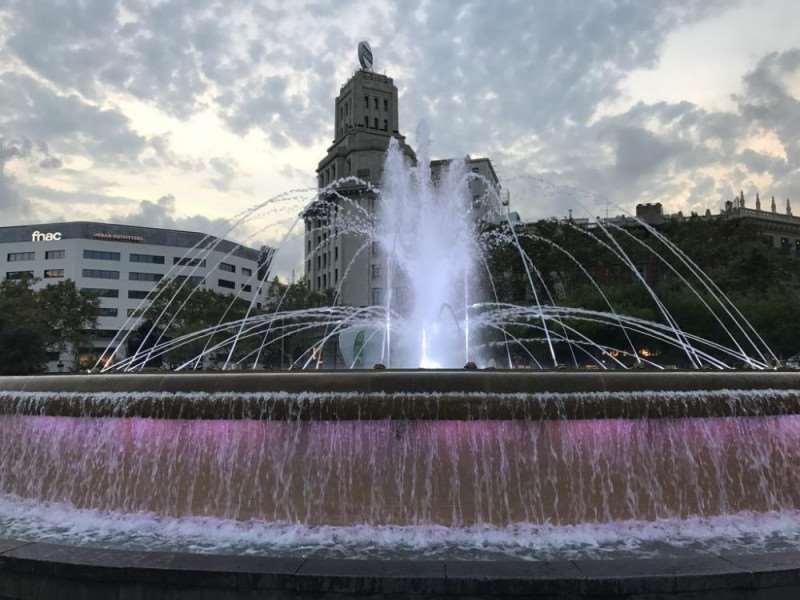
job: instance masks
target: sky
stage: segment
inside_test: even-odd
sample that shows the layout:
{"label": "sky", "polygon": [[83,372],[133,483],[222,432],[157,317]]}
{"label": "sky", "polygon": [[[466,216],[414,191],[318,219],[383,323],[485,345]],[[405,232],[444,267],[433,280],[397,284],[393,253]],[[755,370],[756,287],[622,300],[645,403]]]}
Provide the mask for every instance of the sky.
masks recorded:
{"label": "sky", "polygon": [[[668,212],[715,211],[735,194],[775,196],[781,211],[789,197],[800,215],[800,26],[800,3],[795,0],[688,1],[546,0],[247,1],[237,0],[0,0],[0,226],[66,220],[97,220],[221,233],[243,210],[292,190],[314,188],[316,166],[333,139],[333,98],[357,67],[356,43],[370,41],[377,71],[393,77],[400,94],[400,128],[414,147],[417,124],[427,122],[433,154],[438,157],[489,156],[514,207],[526,219],[574,214],[588,216],[629,211],[639,202],[661,202]],[[278,269],[284,276],[302,265],[301,228],[290,229],[311,190],[279,202],[247,230],[246,243],[282,245]]]}

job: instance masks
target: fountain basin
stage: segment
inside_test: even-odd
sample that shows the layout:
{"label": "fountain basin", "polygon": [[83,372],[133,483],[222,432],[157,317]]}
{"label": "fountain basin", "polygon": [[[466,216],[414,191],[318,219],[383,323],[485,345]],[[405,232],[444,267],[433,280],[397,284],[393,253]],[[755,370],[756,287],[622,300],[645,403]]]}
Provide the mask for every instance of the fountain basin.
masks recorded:
{"label": "fountain basin", "polygon": [[311,599],[396,597],[415,598],[470,597],[493,598],[525,597],[548,598],[598,598],[623,597],[628,599],[681,598],[712,600],[760,598],[795,598],[800,592],[800,553],[775,553],[756,556],[695,554],[666,560],[594,560],[545,562],[419,561],[375,561],[215,556],[171,553],[138,553],[119,550],[102,550],[0,540],[0,591],[4,598],[135,598],[185,600],[212,597],[216,599],[273,598]]}
{"label": "fountain basin", "polygon": [[140,578],[167,597],[176,587],[206,585],[237,599],[265,584],[292,597],[337,597],[324,594],[418,593],[421,597],[451,594],[569,593],[576,597],[598,593],[698,593],[700,597],[745,597],[759,588],[796,589],[800,527],[800,381],[798,373],[659,373],[366,371],[362,372],[261,373],[0,378],[0,536],[14,539],[0,544],[0,597],[32,597],[6,592],[32,576],[96,588],[101,582],[122,588]]}

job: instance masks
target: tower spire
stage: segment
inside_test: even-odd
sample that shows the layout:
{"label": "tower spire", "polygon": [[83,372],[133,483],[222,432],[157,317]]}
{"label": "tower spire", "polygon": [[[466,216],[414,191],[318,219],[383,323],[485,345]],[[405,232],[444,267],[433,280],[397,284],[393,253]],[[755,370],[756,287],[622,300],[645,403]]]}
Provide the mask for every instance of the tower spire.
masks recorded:
{"label": "tower spire", "polygon": [[775,198],[776,197],[772,196],[771,203],[771,211],[772,213],[776,213],[777,211]]}
{"label": "tower spire", "polygon": [[792,212],[790,199],[787,196],[786,203],[786,213],[788,216],[792,216]]}
{"label": "tower spire", "polygon": [[756,196],[756,200],[755,207],[757,211],[761,211],[761,204],[759,194],[757,191]]}

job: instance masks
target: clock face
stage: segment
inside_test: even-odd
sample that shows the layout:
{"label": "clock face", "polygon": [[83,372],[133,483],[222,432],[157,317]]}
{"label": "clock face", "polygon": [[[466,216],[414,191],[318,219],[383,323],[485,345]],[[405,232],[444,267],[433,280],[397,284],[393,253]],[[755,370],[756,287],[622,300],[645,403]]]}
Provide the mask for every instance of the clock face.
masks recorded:
{"label": "clock face", "polygon": [[373,57],[369,42],[363,41],[358,44],[358,56],[359,62],[363,70],[372,70],[373,62]]}

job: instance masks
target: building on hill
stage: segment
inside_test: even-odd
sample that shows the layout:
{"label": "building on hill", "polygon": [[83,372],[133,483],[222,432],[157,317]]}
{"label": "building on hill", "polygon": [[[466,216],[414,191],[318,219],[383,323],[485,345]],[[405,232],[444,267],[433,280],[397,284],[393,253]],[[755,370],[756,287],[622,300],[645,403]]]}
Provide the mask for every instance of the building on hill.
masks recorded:
{"label": "building on hill", "polygon": [[[771,199],[769,211],[763,208],[760,196],[756,193],[753,208],[748,207],[744,194],[740,192],[733,200],[726,202],[723,210],[717,214],[713,214],[709,211],[702,215],[694,214],[686,218],[682,212],[670,215],[664,215],[661,203],[636,205],[636,216],[651,225],[659,226],[671,221],[688,219],[692,217],[706,219],[740,220],[754,226],[767,244],[783,253],[800,258],[800,216],[793,215],[790,198],[786,199],[783,212],[779,212],[777,203],[773,195]],[[628,224],[635,224],[635,220],[627,219]],[[617,217],[624,220],[624,217]]]}

